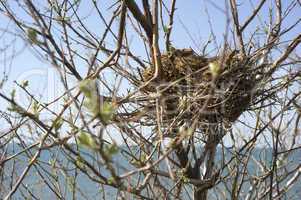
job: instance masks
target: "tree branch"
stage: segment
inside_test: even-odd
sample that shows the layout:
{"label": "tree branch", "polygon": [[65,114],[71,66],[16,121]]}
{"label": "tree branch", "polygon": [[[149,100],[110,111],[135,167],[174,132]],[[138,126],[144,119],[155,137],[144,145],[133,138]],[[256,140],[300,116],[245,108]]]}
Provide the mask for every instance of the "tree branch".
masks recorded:
{"label": "tree branch", "polygon": [[152,43],[152,30],[151,19],[148,19],[149,12],[146,17],[144,14],[143,16],[143,14],[134,0],[124,0],[127,6],[134,17],[139,23],[145,31],[150,43]]}

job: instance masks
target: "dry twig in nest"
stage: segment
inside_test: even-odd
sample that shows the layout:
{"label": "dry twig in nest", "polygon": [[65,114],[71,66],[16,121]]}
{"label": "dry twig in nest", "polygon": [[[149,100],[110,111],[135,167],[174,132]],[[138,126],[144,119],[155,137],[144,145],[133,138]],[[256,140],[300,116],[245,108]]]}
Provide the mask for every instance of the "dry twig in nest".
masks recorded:
{"label": "dry twig in nest", "polygon": [[[202,123],[234,122],[251,104],[255,80],[256,72],[254,64],[247,58],[241,58],[237,51],[233,51],[223,57],[223,63],[220,56],[209,58],[197,55],[190,49],[176,49],[173,52],[161,55],[163,79],[155,81],[144,88],[143,92],[148,95],[157,91],[161,94],[161,100],[164,110],[164,119],[169,121],[180,114],[185,118],[191,119],[198,115],[198,121]],[[151,79],[154,73],[154,67],[150,66],[143,71],[143,81],[145,82]],[[149,108],[149,105],[144,105]]]}

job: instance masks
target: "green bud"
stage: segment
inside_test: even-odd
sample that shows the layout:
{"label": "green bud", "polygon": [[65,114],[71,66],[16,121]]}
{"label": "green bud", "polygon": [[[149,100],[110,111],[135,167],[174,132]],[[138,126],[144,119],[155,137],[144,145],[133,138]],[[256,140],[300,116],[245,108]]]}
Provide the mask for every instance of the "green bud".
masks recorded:
{"label": "green bud", "polygon": [[92,149],[96,149],[97,147],[96,141],[94,139],[90,134],[84,131],[80,131],[79,135],[77,137],[79,144],[88,148]]}
{"label": "green bud", "polygon": [[115,106],[110,102],[105,102],[107,101],[103,102],[102,107],[101,105],[100,113],[99,113],[101,118],[104,122],[105,123],[109,123],[109,121],[113,118],[115,111]]}
{"label": "green bud", "polygon": [[213,77],[217,77],[219,75],[221,68],[218,62],[216,61],[209,63],[209,69]]}
{"label": "green bud", "polygon": [[30,42],[30,43],[34,44],[38,44],[39,42],[37,38],[37,31],[35,29],[31,28],[30,27],[27,31],[27,36]]}
{"label": "green bud", "polygon": [[29,84],[28,80],[23,80],[22,83],[21,83],[24,88],[26,88]]}

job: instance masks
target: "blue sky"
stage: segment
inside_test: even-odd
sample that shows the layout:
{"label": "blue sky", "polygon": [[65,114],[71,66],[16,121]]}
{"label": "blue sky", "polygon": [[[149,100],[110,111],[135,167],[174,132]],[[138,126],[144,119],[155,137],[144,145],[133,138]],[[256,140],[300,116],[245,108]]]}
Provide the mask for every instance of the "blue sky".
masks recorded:
{"label": "blue sky", "polygon": [[[9,72],[9,80],[3,89],[8,94],[13,86],[13,81],[16,80],[20,81],[24,78],[29,80],[29,87],[32,92],[48,101],[50,101],[58,95],[62,93],[63,89],[59,85],[59,79],[54,68],[46,61],[39,58],[29,43],[23,41],[17,36],[13,36],[9,34],[4,34],[0,39],[1,47],[8,45],[8,47],[0,51],[0,79],[3,71]],[[210,29],[212,29],[220,46],[225,32],[226,16],[224,10],[224,1],[208,1],[204,0],[200,1],[192,0],[178,0],[173,31],[171,38],[173,45],[178,48],[186,48],[191,47],[199,53],[200,47],[207,41],[210,35]],[[83,1],[79,9],[80,16],[84,17],[84,21],[92,31],[99,34],[104,31],[104,26],[96,16],[89,0]],[[268,8],[272,0],[268,0],[255,20],[246,31],[246,36],[254,31],[258,27],[267,22],[269,12]],[[130,46],[134,53],[145,57],[144,48],[140,40],[135,33],[128,30],[128,37],[130,40]],[[238,1],[239,8],[240,21],[244,21],[246,17],[250,15],[252,6],[250,3],[251,2],[255,5],[260,1]],[[0,28],[9,31],[18,35],[22,33],[13,24],[2,15],[0,15]],[[300,18],[301,9],[290,13],[283,23],[284,28],[293,23]],[[107,20],[111,15],[112,10],[107,9],[114,1],[107,1],[99,1],[99,4]],[[25,20],[29,19],[19,6],[13,5],[12,8],[20,17]],[[291,32],[288,36],[294,36],[301,32],[300,24],[295,30]],[[78,70],[84,72],[86,69],[83,62],[78,61]],[[284,9],[292,1],[283,1]],[[14,55],[16,51],[19,52],[13,59],[9,59],[10,55]],[[1,109],[7,106],[1,99]],[[77,49],[85,55],[88,51],[87,50]],[[208,14],[210,18],[212,26],[208,24]],[[164,50],[164,43],[161,41],[161,49]],[[214,44],[209,48],[214,49]],[[113,28],[117,29],[117,23]],[[40,1],[41,5],[44,3]],[[108,43],[109,46],[113,44]]]}

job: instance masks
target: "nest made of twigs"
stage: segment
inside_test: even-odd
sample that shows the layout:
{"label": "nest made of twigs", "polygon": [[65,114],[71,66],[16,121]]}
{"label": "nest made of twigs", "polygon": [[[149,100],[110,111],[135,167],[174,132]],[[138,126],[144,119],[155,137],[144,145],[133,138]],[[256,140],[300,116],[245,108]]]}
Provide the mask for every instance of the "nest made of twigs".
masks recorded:
{"label": "nest made of twigs", "polygon": [[[199,122],[214,123],[222,121],[233,122],[248,108],[252,100],[253,89],[255,85],[255,79],[256,73],[253,68],[253,64],[246,58],[242,58],[236,50],[222,56],[208,57],[198,55],[190,49],[178,49],[161,56],[162,70],[162,79],[151,82],[148,86],[143,89],[143,92],[147,94],[158,92],[161,94],[161,100],[164,110],[164,120],[170,120],[177,116],[181,115],[182,117],[191,119],[197,116]],[[151,65],[143,71],[142,75],[144,83],[151,79],[154,75],[154,66]],[[219,67],[218,74],[214,73],[210,67],[210,63],[214,63]],[[144,106],[150,107],[149,102]]]}

